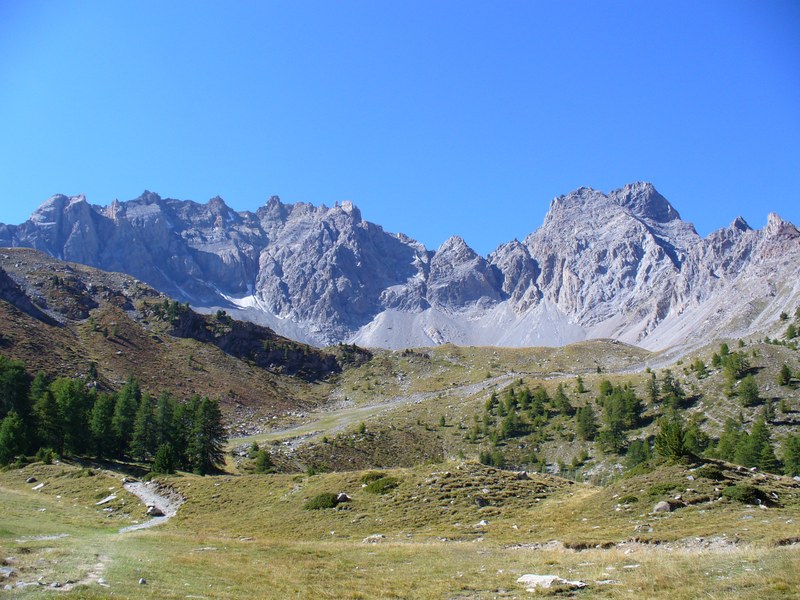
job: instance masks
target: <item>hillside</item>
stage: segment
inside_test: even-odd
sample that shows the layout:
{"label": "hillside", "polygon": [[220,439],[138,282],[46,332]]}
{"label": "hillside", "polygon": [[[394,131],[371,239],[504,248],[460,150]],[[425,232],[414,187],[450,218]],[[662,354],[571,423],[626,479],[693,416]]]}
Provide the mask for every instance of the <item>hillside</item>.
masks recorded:
{"label": "hillside", "polygon": [[168,298],[130,276],[59,261],[35,250],[5,249],[0,264],[0,354],[22,361],[31,374],[41,371],[50,376],[83,377],[101,389],[116,390],[131,376],[139,380],[143,388],[153,394],[170,391],[175,397],[184,399],[196,394],[220,398],[232,422],[248,426],[260,420],[285,417],[323,402],[327,378],[342,370],[337,356],[281,337],[266,328],[233,320],[225,314],[201,315]]}

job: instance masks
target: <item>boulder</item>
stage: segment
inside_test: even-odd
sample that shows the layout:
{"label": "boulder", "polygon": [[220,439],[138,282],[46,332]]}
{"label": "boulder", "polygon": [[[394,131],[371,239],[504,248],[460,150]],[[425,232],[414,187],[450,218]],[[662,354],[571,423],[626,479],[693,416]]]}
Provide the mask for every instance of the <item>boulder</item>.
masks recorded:
{"label": "boulder", "polygon": [[164,512],[161,509],[154,505],[148,505],[146,513],[147,515],[153,517],[161,517],[165,516]]}
{"label": "boulder", "polygon": [[343,492],[338,494],[336,500],[338,505],[338,503],[350,502],[353,499],[346,493]]}
{"label": "boulder", "polygon": [[517,473],[516,474],[516,479],[519,480],[528,480],[530,479],[527,472],[525,471],[521,471]]}
{"label": "boulder", "polygon": [[666,501],[661,501],[656,503],[652,510],[653,513],[660,512],[672,512],[672,507],[670,503]]}
{"label": "boulder", "polygon": [[26,483],[29,484],[36,483],[37,481],[36,477],[31,476],[26,479]]}
{"label": "boulder", "polygon": [[526,586],[527,592],[535,592],[539,589],[547,589],[554,586],[565,587],[571,589],[578,589],[586,587],[586,583],[582,581],[570,581],[554,575],[547,575],[525,574],[518,578],[516,582]]}

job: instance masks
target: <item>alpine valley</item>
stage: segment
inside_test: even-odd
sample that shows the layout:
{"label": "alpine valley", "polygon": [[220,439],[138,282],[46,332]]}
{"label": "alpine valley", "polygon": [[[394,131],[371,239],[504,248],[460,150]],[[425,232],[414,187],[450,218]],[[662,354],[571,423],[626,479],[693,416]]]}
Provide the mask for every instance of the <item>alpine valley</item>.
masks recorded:
{"label": "alpine valley", "polygon": [[102,206],[91,205],[83,196],[52,196],[22,225],[0,225],[0,246],[36,248],[60,259],[132,275],[168,295],[207,313],[222,308],[235,317],[264,325],[289,338],[319,346],[340,342],[393,349],[443,344],[516,347],[557,346],[586,339],[611,338],[652,350],[687,349],[718,337],[756,334],[796,305],[800,296],[800,231],[772,213],[764,230],[752,230],[741,217],[703,239],[649,183],[634,183],[606,194],[585,187],[553,200],[543,224],[524,239],[504,243],[486,257],[479,256],[456,234],[433,252],[405,235],[388,233],[380,226],[363,220],[359,209],[348,201],[332,207],[283,203],[275,196],[255,212],[235,212],[218,196],[206,204],[168,199],[147,191],[134,200]]}

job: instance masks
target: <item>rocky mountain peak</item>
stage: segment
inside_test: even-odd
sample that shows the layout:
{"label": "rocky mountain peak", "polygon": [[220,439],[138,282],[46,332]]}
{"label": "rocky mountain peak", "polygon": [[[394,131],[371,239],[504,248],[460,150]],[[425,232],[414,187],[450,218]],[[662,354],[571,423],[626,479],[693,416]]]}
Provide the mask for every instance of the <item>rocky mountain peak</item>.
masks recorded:
{"label": "rocky mountain peak", "polygon": [[752,229],[742,216],[738,216],[731,224],[729,228],[732,230],[737,230],[743,232],[747,231],[751,231]]}
{"label": "rocky mountain peak", "polygon": [[624,207],[637,217],[660,223],[664,223],[680,219],[680,215],[672,206],[655,188],[651,183],[643,182],[636,182],[610,192],[608,196],[610,200]]}

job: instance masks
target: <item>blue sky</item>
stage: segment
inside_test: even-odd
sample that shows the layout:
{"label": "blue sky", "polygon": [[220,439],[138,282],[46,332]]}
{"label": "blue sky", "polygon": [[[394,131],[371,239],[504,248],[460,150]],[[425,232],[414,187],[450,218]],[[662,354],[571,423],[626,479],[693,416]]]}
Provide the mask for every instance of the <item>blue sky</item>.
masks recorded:
{"label": "blue sky", "polygon": [[743,215],[753,227],[762,227],[770,210],[800,225],[800,2],[721,2],[364,1],[111,2],[0,1],[0,222],[20,223],[52,193],[85,194],[92,204],[129,199],[148,189],[170,197],[203,201],[220,194],[236,210],[254,210],[272,196],[318,204],[350,199],[360,207],[365,218],[395,232],[403,232],[434,248],[456,232],[483,255],[513,237],[522,238],[540,225],[552,198],[584,185],[607,191],[637,180],[651,181],[703,235]]}

